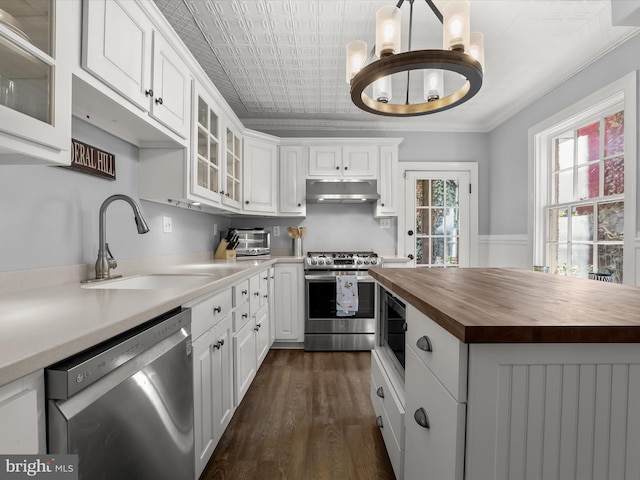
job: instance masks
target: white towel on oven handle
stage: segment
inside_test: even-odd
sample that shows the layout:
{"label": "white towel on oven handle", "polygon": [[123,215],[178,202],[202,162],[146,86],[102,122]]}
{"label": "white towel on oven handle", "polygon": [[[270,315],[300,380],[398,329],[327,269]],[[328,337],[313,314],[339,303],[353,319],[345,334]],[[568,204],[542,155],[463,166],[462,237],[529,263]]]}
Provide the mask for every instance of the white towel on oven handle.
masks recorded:
{"label": "white towel on oven handle", "polygon": [[357,275],[336,275],[336,312],[337,316],[354,316],[358,310],[359,302],[358,294]]}

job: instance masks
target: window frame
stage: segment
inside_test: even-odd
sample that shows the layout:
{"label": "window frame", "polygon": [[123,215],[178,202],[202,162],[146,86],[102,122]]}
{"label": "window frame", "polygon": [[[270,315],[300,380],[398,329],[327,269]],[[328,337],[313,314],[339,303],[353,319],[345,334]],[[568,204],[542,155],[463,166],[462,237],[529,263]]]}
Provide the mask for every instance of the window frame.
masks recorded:
{"label": "window frame", "polygon": [[636,255],[635,246],[636,238],[637,166],[637,138],[636,72],[634,71],[529,129],[529,229],[528,238],[531,254],[532,265],[546,265],[546,253],[547,224],[545,216],[546,207],[550,198],[550,161],[552,157],[553,139],[565,132],[587,124],[595,118],[599,118],[616,108],[624,111],[625,122],[624,129],[625,146],[624,167],[625,177],[624,181],[625,223],[623,248],[624,284],[636,285]]}

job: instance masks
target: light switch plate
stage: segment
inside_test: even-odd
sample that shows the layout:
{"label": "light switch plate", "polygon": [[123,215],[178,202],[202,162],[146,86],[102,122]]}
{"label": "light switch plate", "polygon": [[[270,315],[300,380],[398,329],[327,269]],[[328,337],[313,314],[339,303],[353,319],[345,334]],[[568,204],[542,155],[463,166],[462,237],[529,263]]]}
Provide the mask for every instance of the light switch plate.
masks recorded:
{"label": "light switch plate", "polygon": [[388,218],[381,218],[380,221],[380,228],[385,229],[389,229],[390,227],[390,219]]}
{"label": "light switch plate", "polygon": [[275,236],[279,236],[280,234],[280,227],[278,226],[274,226],[273,229],[273,235]]}
{"label": "light switch plate", "polygon": [[163,232],[166,233],[171,233],[172,231],[172,217],[167,216],[163,216],[162,218],[163,222]]}

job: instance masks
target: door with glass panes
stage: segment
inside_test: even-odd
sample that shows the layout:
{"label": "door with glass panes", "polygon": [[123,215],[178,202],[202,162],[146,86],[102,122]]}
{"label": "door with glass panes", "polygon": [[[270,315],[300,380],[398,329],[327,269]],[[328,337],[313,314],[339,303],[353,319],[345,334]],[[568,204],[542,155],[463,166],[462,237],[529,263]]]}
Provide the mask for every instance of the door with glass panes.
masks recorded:
{"label": "door with glass panes", "polygon": [[405,251],[416,267],[456,268],[469,266],[470,194],[470,176],[468,171],[435,172],[423,171],[406,171],[406,213]]}

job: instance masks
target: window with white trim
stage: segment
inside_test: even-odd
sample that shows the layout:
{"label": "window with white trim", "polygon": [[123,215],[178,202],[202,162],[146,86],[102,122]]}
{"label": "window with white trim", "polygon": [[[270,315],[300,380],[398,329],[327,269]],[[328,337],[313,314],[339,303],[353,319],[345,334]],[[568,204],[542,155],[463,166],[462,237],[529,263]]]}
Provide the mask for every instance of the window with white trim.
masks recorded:
{"label": "window with white trim", "polygon": [[547,121],[546,125],[534,127],[530,133],[534,146],[534,264],[549,266],[550,271],[555,274],[604,279],[619,283],[634,283],[635,274],[636,148],[635,105],[630,102],[629,95],[635,100],[635,73],[631,82],[619,82]]}

